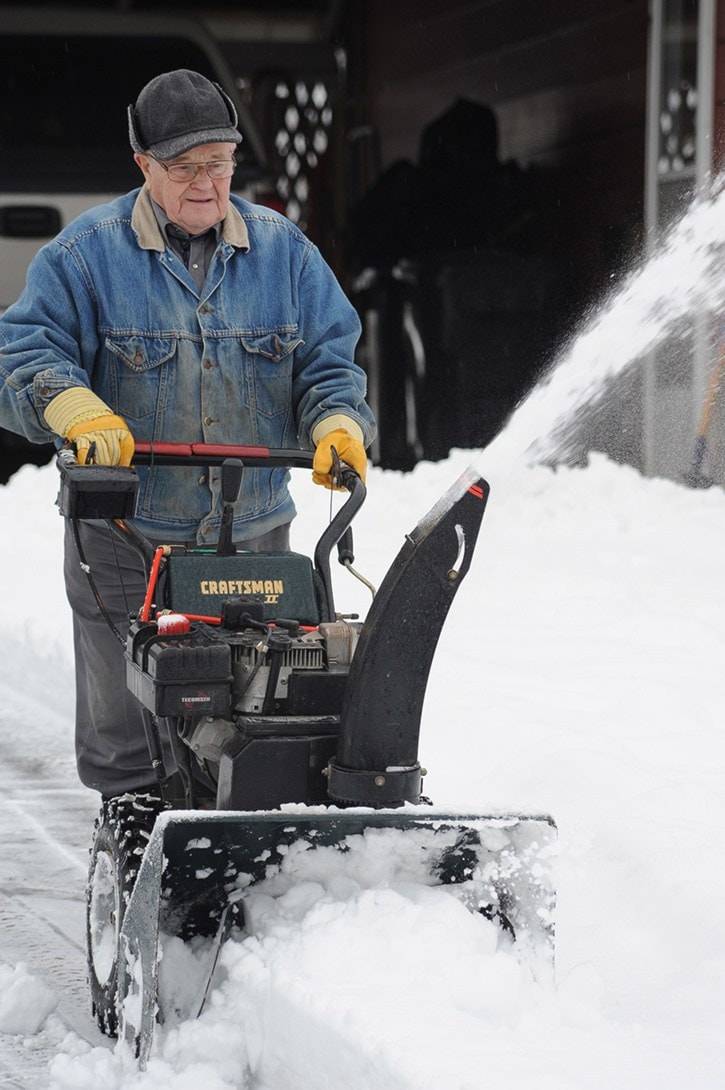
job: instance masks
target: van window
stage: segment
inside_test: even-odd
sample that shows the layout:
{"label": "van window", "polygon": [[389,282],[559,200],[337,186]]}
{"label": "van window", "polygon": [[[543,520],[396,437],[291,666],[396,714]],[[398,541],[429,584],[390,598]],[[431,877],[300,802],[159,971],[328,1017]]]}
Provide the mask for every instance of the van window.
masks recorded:
{"label": "van window", "polygon": [[[182,38],[130,36],[95,36],[0,35],[0,192],[125,192],[141,182],[128,139],[126,111],[146,83],[161,72],[190,67],[212,79],[217,78],[204,51],[195,42]],[[239,147],[236,183],[258,175],[259,169],[251,144],[245,140]]]}

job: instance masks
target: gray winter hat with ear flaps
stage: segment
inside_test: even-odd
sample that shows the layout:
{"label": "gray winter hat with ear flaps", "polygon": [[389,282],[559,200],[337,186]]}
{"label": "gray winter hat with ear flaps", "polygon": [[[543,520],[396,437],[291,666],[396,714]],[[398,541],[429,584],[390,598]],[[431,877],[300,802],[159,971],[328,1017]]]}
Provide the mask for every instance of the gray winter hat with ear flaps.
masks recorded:
{"label": "gray winter hat with ear flaps", "polygon": [[237,128],[238,119],[234,104],[218,84],[193,71],[181,69],[156,76],[142,89],[135,104],[128,107],[129,136],[132,148],[138,153],[147,153],[159,160],[172,159],[199,145],[218,142],[239,144],[243,138]]}

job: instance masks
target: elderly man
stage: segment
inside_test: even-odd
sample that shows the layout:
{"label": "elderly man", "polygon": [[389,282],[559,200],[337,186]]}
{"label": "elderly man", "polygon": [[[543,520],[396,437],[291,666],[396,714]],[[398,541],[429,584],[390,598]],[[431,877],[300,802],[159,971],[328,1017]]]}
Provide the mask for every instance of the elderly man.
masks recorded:
{"label": "elderly man", "polygon": [[[229,194],[240,136],[233,104],[220,87],[193,71],[181,70],[159,75],[144,88],[129,112],[130,141],[146,184],[110,204],[84,213],[39,252],[31,265],[24,293],[0,320],[0,424],[40,443],[55,435],[75,445],[80,461],[129,465],[136,440],[314,447],[313,479],[331,488],[331,446],[364,477],[365,449],[375,434],[372,415],[364,400],[364,375],[352,360],[359,329],[358,317],[314,245],[285,217]],[[80,779],[106,797],[147,790],[153,783],[143,722],[137,705],[126,689],[121,645],[102,616],[81,567],[76,540],[66,533],[66,584],[74,616],[77,694],[76,748]],[[135,525],[154,542],[213,544],[221,528],[220,472],[155,468],[139,470],[140,486]],[[285,469],[246,471],[235,512],[234,541],[251,550],[287,548],[294,509]],[[111,619],[121,634],[143,595],[144,574],[135,550],[118,542],[103,524],[85,523],[81,529],[81,548]]]}

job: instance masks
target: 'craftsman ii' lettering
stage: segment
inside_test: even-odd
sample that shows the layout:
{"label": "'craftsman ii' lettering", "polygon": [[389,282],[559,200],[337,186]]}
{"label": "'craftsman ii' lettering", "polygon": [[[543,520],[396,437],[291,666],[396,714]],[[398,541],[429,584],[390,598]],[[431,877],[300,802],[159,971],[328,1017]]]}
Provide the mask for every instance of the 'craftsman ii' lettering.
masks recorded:
{"label": "'craftsman ii' lettering", "polygon": [[252,594],[279,595],[284,593],[283,580],[201,580],[200,585],[201,595],[248,595]]}

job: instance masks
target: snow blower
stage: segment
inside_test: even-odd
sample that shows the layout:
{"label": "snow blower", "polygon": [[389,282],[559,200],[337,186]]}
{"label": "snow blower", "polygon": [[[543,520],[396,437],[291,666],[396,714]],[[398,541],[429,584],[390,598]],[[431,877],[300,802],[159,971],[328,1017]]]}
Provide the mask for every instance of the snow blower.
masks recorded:
{"label": "snow blower", "polygon": [[422,794],[425,771],[418,760],[419,731],[429,669],[448,609],[470,565],[489,491],[487,483],[471,470],[465,472],[409,534],[376,593],[364,624],[335,610],[330,565],[331,551],[355,575],[351,524],[365,497],[365,486],[352,469],[339,463],[334,470],[349,496],[321,535],[312,559],[299,553],[237,553],[231,538],[233,508],[244,468],[311,467],[309,451],[138,443],[135,464],[221,466],[224,513],[217,552],[177,547],[151,550],[132,523],[138,484],[135,467],[78,466],[68,453],[61,454],[61,513],[70,519],[101,518],[138,544],[150,570],[146,599],[130,622],[125,649],[127,684],[144,709],[151,763],[159,775],[162,731],[167,733],[185,789],[186,809],[145,806],[127,795],[105,803],[92,850],[88,892],[89,976],[95,1015],[103,1032],[122,1035],[145,1063],[157,1023],[180,1013],[166,1010],[159,986],[160,954],[167,939],[206,940],[204,979],[186,1017],[201,1012],[224,940],[245,931],[245,900],[258,882],[300,866],[314,852],[351,853],[369,838],[386,836],[407,880],[445,886],[471,910],[492,919],[522,957],[546,973],[554,966],[554,896],[551,868],[557,830],[550,815],[538,813],[459,813],[435,808]]}

